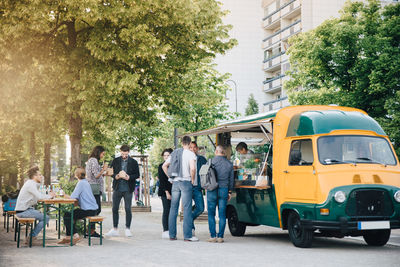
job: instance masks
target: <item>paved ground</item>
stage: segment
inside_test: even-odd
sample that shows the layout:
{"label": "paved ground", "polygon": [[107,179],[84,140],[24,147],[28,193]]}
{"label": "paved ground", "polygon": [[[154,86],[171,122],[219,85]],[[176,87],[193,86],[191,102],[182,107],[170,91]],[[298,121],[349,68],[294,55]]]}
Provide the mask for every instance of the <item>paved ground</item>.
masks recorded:
{"label": "paved ground", "polygon": [[[161,204],[157,198],[152,198],[153,213],[133,213],[132,238],[118,237],[104,240],[103,246],[95,245],[89,248],[85,239],[73,247],[54,247],[44,248],[37,246],[32,248],[24,247],[17,249],[13,237],[13,232],[6,234],[0,223],[0,266],[69,266],[76,264],[87,266],[121,266],[125,265],[134,266],[245,266],[325,266],[400,266],[400,230],[393,231],[390,243],[383,247],[375,248],[366,246],[362,240],[351,238],[340,239],[328,238],[315,238],[312,249],[300,249],[293,246],[290,241],[287,232],[282,230],[263,226],[257,227],[249,227],[244,237],[233,237],[226,230],[225,243],[221,244],[211,244],[204,241],[208,238],[208,226],[206,222],[197,223],[197,236],[201,239],[198,243],[182,242],[182,225],[179,223],[178,241],[161,240]],[[111,208],[105,208],[101,215],[106,217],[105,224],[105,230],[110,229],[112,221]],[[54,221],[49,227],[54,229]],[[125,217],[121,215],[122,223]]]}

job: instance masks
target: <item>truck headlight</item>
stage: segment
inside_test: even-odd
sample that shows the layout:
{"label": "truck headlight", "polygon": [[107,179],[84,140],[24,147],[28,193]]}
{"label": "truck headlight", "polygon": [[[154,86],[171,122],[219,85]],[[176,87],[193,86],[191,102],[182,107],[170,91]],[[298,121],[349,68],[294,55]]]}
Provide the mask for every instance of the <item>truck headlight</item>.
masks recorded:
{"label": "truck headlight", "polygon": [[346,196],[344,192],[342,191],[337,191],[334,195],[334,197],[335,201],[339,203],[343,203],[346,199]]}
{"label": "truck headlight", "polygon": [[396,193],[395,191],[394,198],[395,200],[400,203],[400,190],[399,189]]}

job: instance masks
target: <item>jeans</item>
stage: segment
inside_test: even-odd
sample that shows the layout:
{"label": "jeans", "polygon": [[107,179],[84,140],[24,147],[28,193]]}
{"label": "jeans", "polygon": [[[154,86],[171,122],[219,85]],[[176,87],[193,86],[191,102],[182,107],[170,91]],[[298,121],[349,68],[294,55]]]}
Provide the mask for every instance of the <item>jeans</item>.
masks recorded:
{"label": "jeans", "polygon": [[192,217],[193,221],[192,229],[195,229],[194,222],[194,221],[199,215],[203,213],[204,209],[204,201],[202,191],[202,189],[197,187],[193,187],[193,193],[192,191],[193,197],[193,199],[195,204],[195,208],[192,213]]}
{"label": "jeans", "polygon": [[[42,229],[44,225],[44,214],[32,208],[30,208],[25,211],[17,214],[19,217],[24,218],[34,218],[39,221],[35,228],[33,229],[32,236],[36,237],[40,232]],[[46,223],[48,223],[50,218],[49,219],[49,215],[47,215],[46,218]]]}
{"label": "jeans", "polygon": [[171,207],[169,215],[169,234],[170,238],[176,238],[176,232],[177,234],[176,226],[176,222],[178,214],[179,206],[180,199],[182,194],[183,216],[183,233],[184,239],[190,239],[192,236],[192,223],[193,223],[191,210],[192,206],[192,195],[193,187],[191,181],[174,181],[172,187],[172,194]]}
{"label": "jeans", "polygon": [[114,228],[118,228],[119,218],[119,207],[121,199],[124,198],[125,207],[126,221],[126,229],[130,229],[131,222],[132,218],[132,210],[131,212],[132,199],[133,193],[128,191],[124,192],[115,191],[113,192],[112,201],[113,224]]}
{"label": "jeans", "polygon": [[[75,223],[77,219],[82,219],[88,216],[95,216],[97,212],[97,210],[83,210],[79,208],[74,210],[73,217],[74,225],[73,223],[74,230],[73,228],[73,233],[76,233]],[[64,224],[66,228],[66,235],[69,236],[71,235],[71,213],[69,212],[65,212],[64,215]]]}
{"label": "jeans", "polygon": [[171,200],[168,200],[166,196],[161,196],[162,203],[163,207],[162,220],[163,231],[167,231],[169,230],[168,223],[169,216],[171,204]]}
{"label": "jeans", "polygon": [[[207,191],[208,220],[209,228],[211,238],[216,238],[214,237],[223,238],[224,234],[226,223],[226,209],[228,198],[228,188],[218,188],[211,191]],[[218,203],[219,225],[219,231],[217,236],[216,232],[216,225],[215,221],[216,207]]]}

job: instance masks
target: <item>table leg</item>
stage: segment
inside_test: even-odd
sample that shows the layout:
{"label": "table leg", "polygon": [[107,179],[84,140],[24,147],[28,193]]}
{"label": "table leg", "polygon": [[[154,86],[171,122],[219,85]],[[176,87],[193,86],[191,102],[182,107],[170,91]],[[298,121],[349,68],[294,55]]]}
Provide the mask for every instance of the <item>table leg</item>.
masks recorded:
{"label": "table leg", "polygon": [[61,204],[59,204],[58,207],[58,239],[60,239],[60,230],[61,226],[60,228],[61,224],[60,223],[61,219],[60,217],[61,213],[60,208],[61,208]]}
{"label": "table leg", "polygon": [[73,246],[73,234],[74,236],[73,229],[74,229],[73,226],[74,223],[73,220],[74,204],[71,204],[71,229],[70,227],[71,231],[71,237],[70,246]]}
{"label": "table leg", "polygon": [[43,229],[43,247],[45,247],[46,233],[47,217],[46,219],[47,215],[47,204],[45,203],[43,203],[44,214]]}

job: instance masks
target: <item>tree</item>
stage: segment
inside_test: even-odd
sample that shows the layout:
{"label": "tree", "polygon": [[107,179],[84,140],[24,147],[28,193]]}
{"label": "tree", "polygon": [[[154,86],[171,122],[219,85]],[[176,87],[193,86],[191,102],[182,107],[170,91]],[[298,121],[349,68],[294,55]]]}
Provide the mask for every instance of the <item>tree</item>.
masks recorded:
{"label": "tree", "polygon": [[397,119],[400,113],[398,107],[399,100],[400,78],[398,71],[400,67],[400,4],[392,4],[381,8],[379,2],[375,0],[369,0],[367,4],[359,2],[348,2],[342,11],[340,18],[327,20],[314,30],[300,34],[290,40],[290,47],[288,51],[290,58],[291,69],[288,73],[290,80],[284,84],[288,91],[289,100],[293,104],[335,104],[360,108],[380,122],[395,144],[399,153],[400,136],[397,130]]}
{"label": "tree", "polygon": [[80,164],[81,139],[85,134],[84,126],[90,121],[92,125],[108,120],[117,120],[132,123],[146,122],[158,114],[159,108],[168,114],[177,103],[185,102],[184,93],[172,86],[171,80],[183,75],[196,64],[219,53],[223,53],[236,43],[228,37],[229,26],[223,24],[221,18],[224,14],[220,8],[220,3],[213,0],[187,0],[107,1],[88,0],[83,3],[71,0],[63,1],[16,1],[8,0],[0,2],[0,53],[10,67],[20,61],[19,66],[23,66],[23,62],[41,61],[52,55],[56,55],[56,66],[63,66],[59,72],[51,74],[58,78],[49,77],[48,81],[64,99],[60,104],[64,109],[64,119],[71,141],[71,167]]}
{"label": "tree", "polygon": [[209,128],[215,126],[218,121],[230,118],[231,116],[227,111],[227,105],[223,101],[227,89],[226,80],[229,76],[228,74],[220,75],[214,68],[210,62],[206,61],[201,64],[192,65],[190,70],[174,82],[175,87],[184,94],[184,101],[171,104],[173,108],[171,110],[172,118],[172,122],[174,126],[188,132],[193,132]]}
{"label": "tree", "polygon": [[259,112],[259,107],[257,101],[255,99],[253,94],[250,94],[249,98],[248,99],[248,104],[246,108],[245,113],[246,116],[256,114],[260,113]]}

